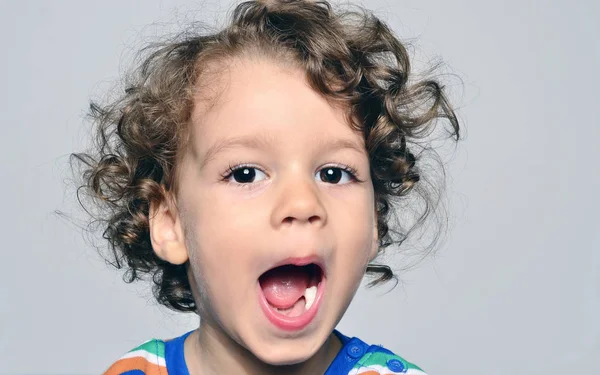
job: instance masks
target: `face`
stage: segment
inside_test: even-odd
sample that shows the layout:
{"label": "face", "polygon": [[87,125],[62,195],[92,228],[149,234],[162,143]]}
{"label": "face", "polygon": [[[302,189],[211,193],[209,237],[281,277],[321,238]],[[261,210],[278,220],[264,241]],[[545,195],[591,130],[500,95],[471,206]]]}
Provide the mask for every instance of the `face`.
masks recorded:
{"label": "face", "polygon": [[[177,198],[178,216],[191,269],[191,278],[203,324],[209,324],[224,336],[247,349],[263,362],[276,365],[305,362],[322,346],[346,310],[377,248],[376,223],[373,188],[369,171],[369,163],[362,136],[351,128],[341,109],[334,107],[309,87],[302,71],[282,67],[266,60],[233,62],[222,78],[222,90],[214,106],[207,107],[198,99],[193,114],[189,144],[180,163]],[[272,299],[292,297],[302,303],[276,309]],[[298,283],[304,288],[314,285],[313,296],[293,294]]]}

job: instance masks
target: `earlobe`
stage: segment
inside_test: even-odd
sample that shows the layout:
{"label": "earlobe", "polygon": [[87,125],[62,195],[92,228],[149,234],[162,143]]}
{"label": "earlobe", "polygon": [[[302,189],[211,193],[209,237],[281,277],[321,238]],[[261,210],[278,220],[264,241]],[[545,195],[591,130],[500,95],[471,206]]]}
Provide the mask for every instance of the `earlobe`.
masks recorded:
{"label": "earlobe", "polygon": [[178,212],[174,204],[170,204],[165,201],[158,203],[153,203],[150,205],[149,220],[149,228],[151,243],[154,251],[159,258],[172,264],[178,265],[183,264],[188,260],[188,256]]}

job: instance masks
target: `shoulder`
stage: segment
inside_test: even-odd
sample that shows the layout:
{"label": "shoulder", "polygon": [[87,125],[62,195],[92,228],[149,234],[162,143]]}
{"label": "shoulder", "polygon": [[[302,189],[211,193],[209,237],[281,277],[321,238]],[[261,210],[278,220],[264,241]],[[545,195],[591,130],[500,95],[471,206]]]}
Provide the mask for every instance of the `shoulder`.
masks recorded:
{"label": "shoulder", "polygon": [[426,373],[419,367],[396,354],[382,347],[378,346],[372,345],[356,364],[348,374],[349,375],[390,375],[394,374],[417,375],[426,375]]}
{"label": "shoulder", "polygon": [[133,349],[126,354],[114,363],[103,375],[166,375],[167,373],[165,358],[165,342],[161,340],[152,339]]}
{"label": "shoulder", "polygon": [[356,337],[350,338],[343,335],[336,331],[337,335],[341,339],[343,346],[332,366],[330,374],[365,375],[392,375],[396,374],[413,375],[426,375],[426,373],[419,367],[391,351],[379,345],[370,345]]}

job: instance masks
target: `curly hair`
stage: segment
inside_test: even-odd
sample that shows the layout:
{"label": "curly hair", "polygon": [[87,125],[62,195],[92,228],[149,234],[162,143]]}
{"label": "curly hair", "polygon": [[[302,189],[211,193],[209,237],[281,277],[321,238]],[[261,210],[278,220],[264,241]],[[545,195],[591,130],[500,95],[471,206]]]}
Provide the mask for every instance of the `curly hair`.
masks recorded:
{"label": "curly hair", "polygon": [[[222,63],[232,58],[257,55],[275,59],[303,69],[312,88],[333,103],[343,104],[351,125],[363,134],[368,155],[376,205],[380,253],[392,243],[401,244],[411,230],[390,231],[390,219],[394,203],[409,196],[420,181],[419,156],[409,151],[408,146],[430,134],[437,119],[446,118],[450,136],[459,139],[459,124],[440,83],[433,80],[409,81],[411,67],[406,49],[385,23],[363,8],[342,11],[335,9],[326,1],[292,0],[255,1],[241,2],[234,10],[227,26],[216,33],[185,32],[165,42],[151,45],[142,50],[140,63],[126,79],[124,93],[104,104],[91,103],[89,115],[95,127],[94,146],[86,152],[72,154],[72,162],[80,167],[82,181],[77,192],[85,211],[92,206],[100,209],[94,219],[102,224],[104,239],[108,240],[111,251],[107,260],[117,268],[126,268],[125,281],[131,282],[151,275],[154,284],[153,291],[158,302],[177,311],[197,311],[187,276],[187,265],[174,265],[160,259],[152,249],[149,232],[149,210],[151,204],[167,199],[169,192],[175,192],[178,159],[186,142],[195,93],[212,84],[209,63]],[[390,267],[383,264],[368,264],[367,274],[375,277],[371,286],[396,277]],[[415,225],[422,224],[435,201],[425,194],[426,205]],[[90,207],[81,199],[80,192],[90,198]]]}

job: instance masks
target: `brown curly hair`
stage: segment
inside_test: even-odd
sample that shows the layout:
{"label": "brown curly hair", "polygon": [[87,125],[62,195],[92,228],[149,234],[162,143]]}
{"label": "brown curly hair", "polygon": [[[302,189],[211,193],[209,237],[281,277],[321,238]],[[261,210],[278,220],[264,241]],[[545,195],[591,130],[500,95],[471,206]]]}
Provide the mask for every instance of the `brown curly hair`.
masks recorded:
{"label": "brown curly hair", "polygon": [[[149,233],[149,206],[175,192],[176,172],[180,150],[185,146],[195,92],[211,85],[214,71],[208,63],[220,63],[246,54],[266,56],[303,69],[312,89],[346,109],[349,123],[363,134],[369,158],[378,216],[379,252],[393,243],[402,244],[410,231],[390,231],[390,214],[394,203],[410,195],[422,175],[417,165],[419,158],[406,147],[430,134],[437,118],[447,119],[449,135],[459,140],[459,123],[439,83],[432,79],[409,83],[410,63],[405,47],[382,21],[364,9],[338,11],[325,1],[294,0],[244,1],[234,9],[229,24],[217,33],[186,32],[166,42],[151,45],[142,51],[140,65],[127,77],[125,93],[103,105],[91,102],[89,114],[96,129],[92,151],[72,154],[72,163],[79,165],[83,181],[77,190],[80,201],[88,213],[91,206],[101,209],[92,217],[103,226],[103,238],[109,241],[111,253],[108,259],[115,267],[128,269],[124,277],[128,283],[150,274],[154,283],[154,295],[161,304],[178,311],[196,311],[187,275],[187,265],[174,265],[160,259],[152,249]],[[376,276],[371,285],[377,284],[395,277],[390,267],[382,264],[369,264],[367,274]],[[424,195],[426,203],[415,225],[422,224],[435,202],[430,195]],[[84,204],[79,193],[86,193],[92,206]]]}

